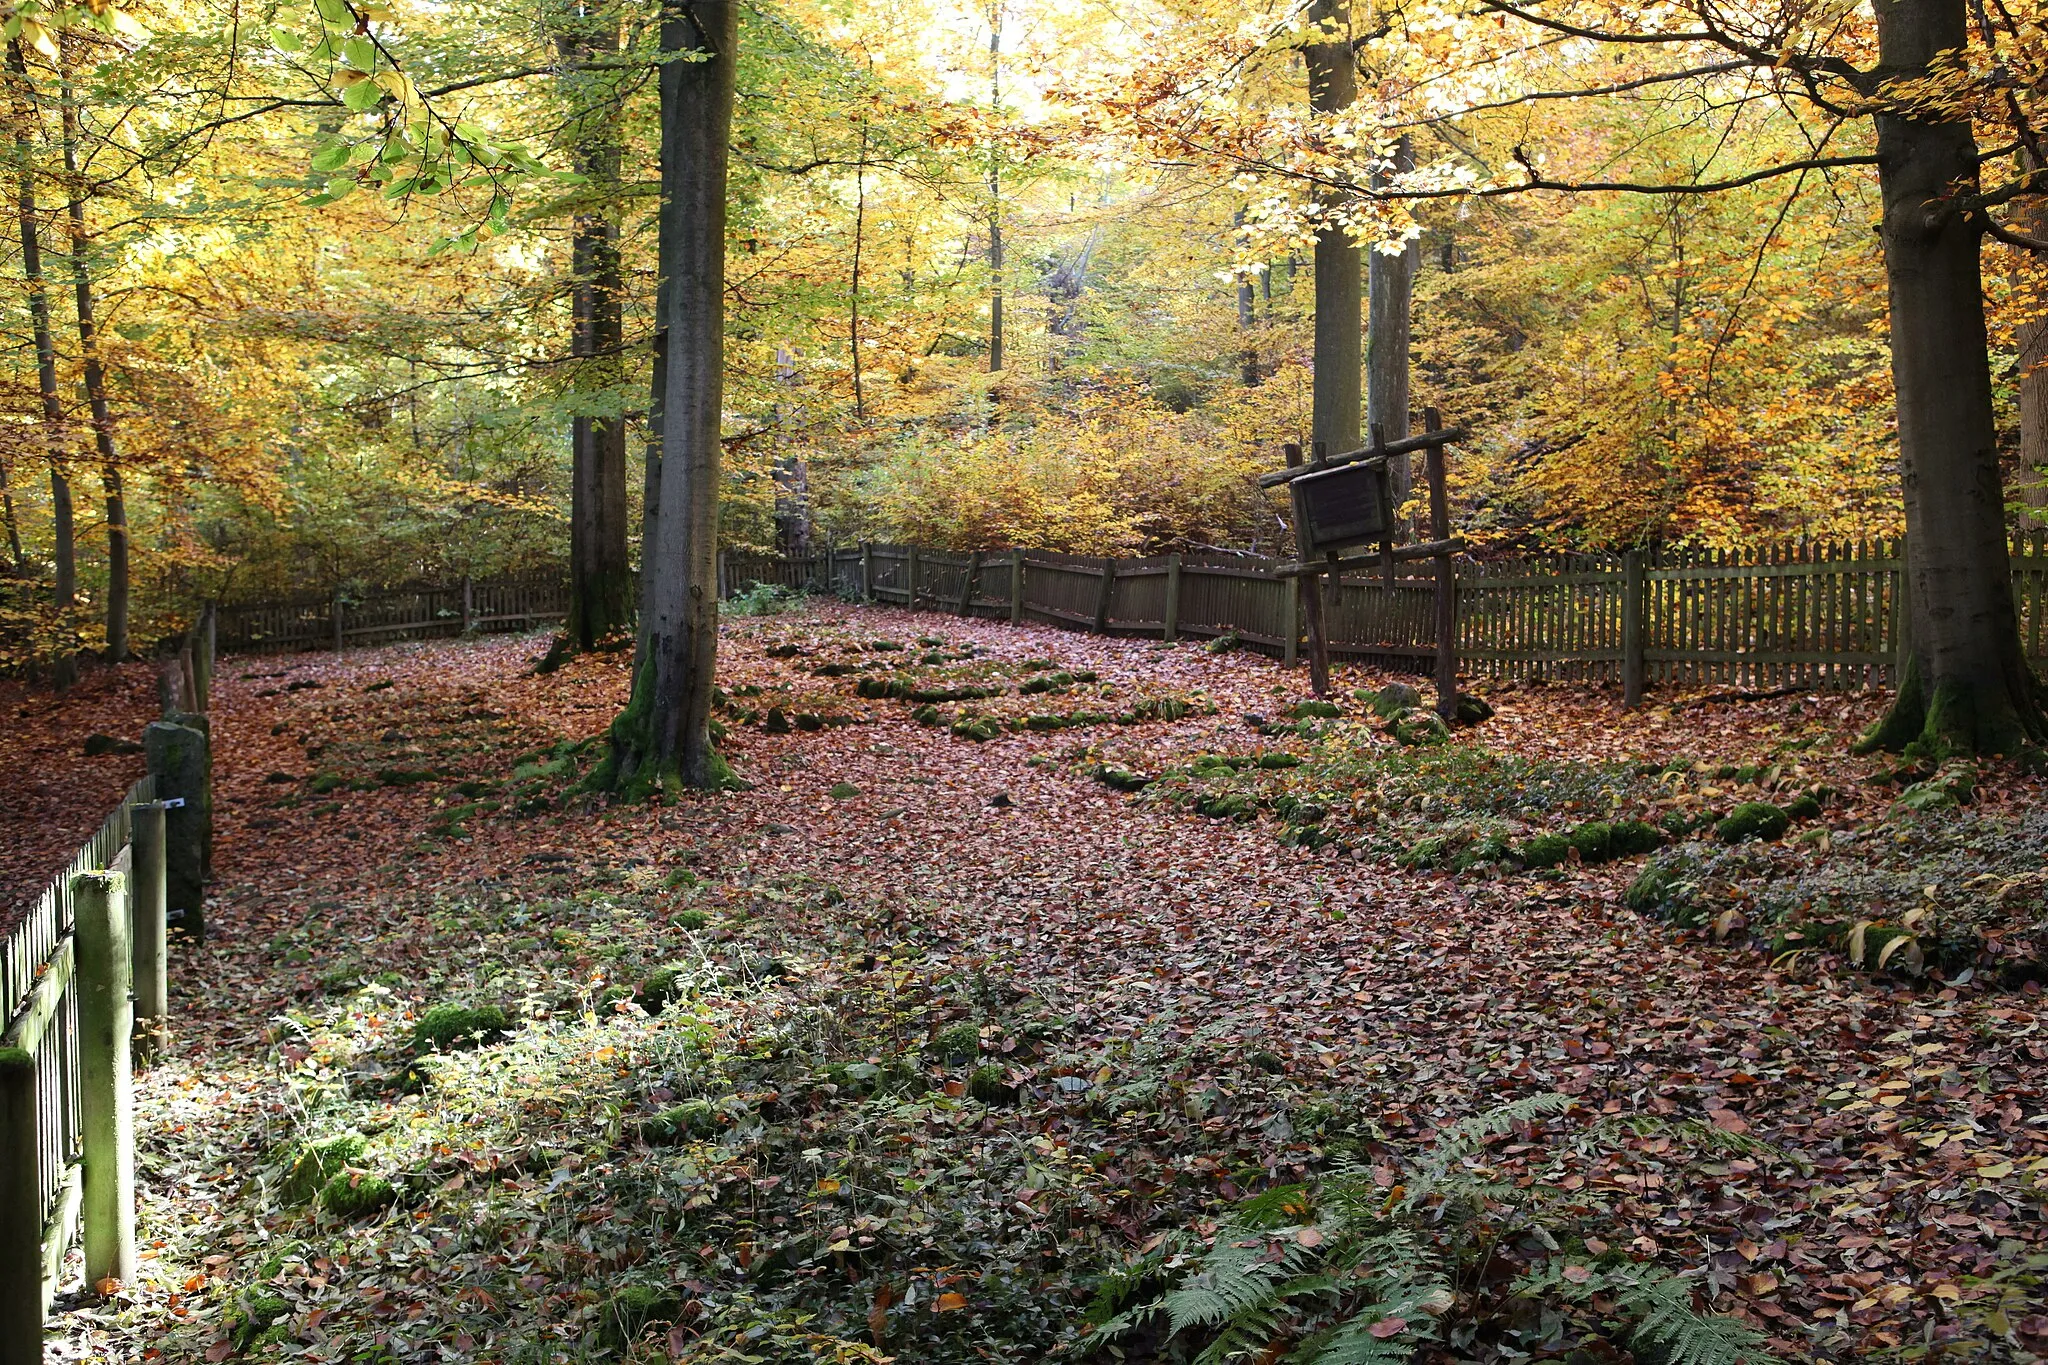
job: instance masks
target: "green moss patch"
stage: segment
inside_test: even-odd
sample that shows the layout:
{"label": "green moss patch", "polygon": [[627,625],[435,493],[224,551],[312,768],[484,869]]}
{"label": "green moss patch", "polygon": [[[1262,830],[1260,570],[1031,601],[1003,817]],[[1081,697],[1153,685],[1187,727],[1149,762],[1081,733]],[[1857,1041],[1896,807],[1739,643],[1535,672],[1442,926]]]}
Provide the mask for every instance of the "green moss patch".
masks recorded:
{"label": "green moss patch", "polygon": [[510,1021],[502,1008],[494,1004],[472,1005],[445,1003],[430,1007],[417,1021],[414,1031],[414,1044],[418,1049],[454,1050],[494,1041],[509,1031]]}

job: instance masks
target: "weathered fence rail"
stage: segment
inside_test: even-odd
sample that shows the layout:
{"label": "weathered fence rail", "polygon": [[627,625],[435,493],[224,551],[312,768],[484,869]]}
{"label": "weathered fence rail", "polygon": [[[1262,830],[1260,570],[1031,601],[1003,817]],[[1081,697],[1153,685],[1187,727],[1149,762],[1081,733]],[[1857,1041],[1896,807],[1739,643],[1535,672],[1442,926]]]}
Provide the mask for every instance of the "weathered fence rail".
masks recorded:
{"label": "weathered fence rail", "polygon": [[[1467,672],[1494,677],[1546,677],[1682,685],[1848,687],[1888,681],[1898,647],[1901,546],[1889,542],[1766,547],[1738,553],[1688,550],[1458,561],[1455,572],[1457,653]],[[1018,550],[967,556],[904,546],[866,545],[831,552],[828,570],[807,570],[820,588],[896,605],[1049,622],[1108,633],[1210,638],[1226,634],[1292,662],[1301,648],[1304,623],[1298,585],[1276,573],[1283,561],[1260,556],[1211,554],[1115,559]],[[1434,576],[1426,565],[1343,573],[1326,592],[1329,646],[1335,655],[1422,666],[1435,652]],[[2023,636],[2034,659],[2048,664],[2048,543],[2037,537],[2011,547]]]}
{"label": "weathered fence rail", "polygon": [[69,1251],[83,1236],[85,1283],[135,1278],[134,1159],[130,1047],[134,1036],[159,1037],[164,1007],[165,881],[165,809],[152,774],[136,783],[0,946],[0,1247],[0,1360],[41,1361],[44,1317]]}
{"label": "weathered fence rail", "polygon": [[322,596],[302,596],[273,601],[220,605],[216,617],[217,647],[220,652],[271,653],[344,648],[481,632],[521,631],[566,618],[568,605],[568,582],[552,576],[533,575],[514,578],[482,580],[463,579],[451,584],[414,584],[353,595],[338,592]]}
{"label": "weathered fence rail", "polygon": [[[1783,544],[1740,551],[1675,550],[1458,560],[1455,571],[1457,651],[1462,668],[1479,676],[1576,679],[1679,686],[1850,687],[1889,682],[1900,641],[1901,542]],[[959,554],[901,545],[865,544],[798,557],[721,554],[720,588],[728,596],[759,582],[965,615],[1046,622],[1103,633],[1201,638],[1227,635],[1292,662],[1301,650],[1305,626],[1298,581],[1278,575],[1282,560],[1209,552],[1122,559],[1015,550]],[[326,649],[463,632],[528,628],[566,616],[566,582],[532,578],[394,590],[349,601],[312,599],[219,608],[220,650]],[[1433,568],[1420,563],[1342,574],[1326,589],[1329,647],[1335,655],[1423,667],[1436,648]],[[2030,660],[2048,668],[2048,536],[2037,534],[2010,547],[2022,636]]]}

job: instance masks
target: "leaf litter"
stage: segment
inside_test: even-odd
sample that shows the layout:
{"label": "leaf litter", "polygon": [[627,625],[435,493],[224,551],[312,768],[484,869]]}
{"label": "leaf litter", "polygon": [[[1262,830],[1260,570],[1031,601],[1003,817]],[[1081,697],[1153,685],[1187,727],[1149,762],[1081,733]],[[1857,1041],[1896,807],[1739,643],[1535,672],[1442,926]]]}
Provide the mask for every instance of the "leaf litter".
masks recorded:
{"label": "leaf litter", "polygon": [[[179,1046],[138,1080],[145,1254],[139,1282],[63,1317],[66,1358],[512,1361],[1107,1358],[1081,1316],[1105,1273],[1224,1218],[1246,1196],[1350,1162],[1387,1171],[1481,1109],[1550,1092],[1616,1140],[1561,1150],[1538,1124],[1490,1140],[1476,1160],[1505,1182],[1546,1181],[1602,1250],[1694,1276],[1696,1301],[1760,1327],[1781,1359],[2033,1359],[2048,1342],[2040,1181],[2048,1165],[2038,987],[1868,974],[1824,953],[1778,971],[1768,955],[1642,917],[1620,899],[1640,860],[1472,876],[1400,868],[1366,845],[1286,846],[1267,817],[1221,821],[1093,782],[1085,766],[1105,752],[1148,772],[1254,742],[1243,715],[1276,713],[1305,696],[1305,678],[1259,657],[824,603],[725,627],[726,748],[751,789],[658,808],[607,809],[571,789],[626,688],[623,657],[591,656],[535,677],[536,639],[405,646],[291,661],[285,684],[225,664],[216,687],[220,837],[212,939],[173,968]],[[1881,819],[1872,763],[1841,756],[1880,699],[1818,696],[1616,714],[1610,697],[1579,685],[1489,689],[1498,716],[1452,741],[1536,760],[1750,765],[1769,747],[1799,741],[1803,778],[1841,789],[1830,824]],[[820,676],[816,660],[905,662],[930,684],[1001,686],[967,704],[1005,723],[979,743],[914,717],[910,699],[858,694],[873,667]],[[1049,661],[1074,677],[1059,704],[1094,718],[1052,734],[1006,727],[1047,703],[1015,688]],[[1320,745],[1392,750],[1350,703],[1326,732],[1256,742],[1313,756]],[[351,1155],[308,1203],[283,1197],[316,1143],[355,1134]],[[420,1023],[435,1006],[501,1009],[506,1024],[427,1046]],[[1133,698],[1172,695],[1204,713],[1119,724]],[[2032,786],[2001,777],[1979,809],[2036,800]],[[1507,1359],[1498,1341],[1427,1359]],[[817,727],[767,725],[773,697]],[[1344,691],[1387,678],[1345,665]]]}

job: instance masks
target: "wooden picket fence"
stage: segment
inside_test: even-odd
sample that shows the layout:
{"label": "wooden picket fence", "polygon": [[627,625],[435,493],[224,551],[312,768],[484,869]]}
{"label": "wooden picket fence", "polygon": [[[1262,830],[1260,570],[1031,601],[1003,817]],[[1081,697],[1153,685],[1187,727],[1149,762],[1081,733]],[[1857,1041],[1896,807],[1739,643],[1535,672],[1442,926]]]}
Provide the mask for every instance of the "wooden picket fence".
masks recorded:
{"label": "wooden picket fence", "polygon": [[216,622],[217,649],[224,653],[277,653],[374,645],[406,640],[528,630],[567,618],[568,583],[554,574],[483,580],[464,579],[448,584],[412,584],[357,594],[342,592],[218,606]]}
{"label": "wooden picket fence", "polygon": [[60,1282],[66,1256],[83,1234],[86,1280],[134,1278],[134,1149],[129,1049],[135,1033],[154,1038],[162,1024],[165,872],[164,804],[157,801],[154,775],[138,780],[0,947],[0,1290],[0,1360],[41,1360],[45,1312]]}
{"label": "wooden picket fence", "polygon": [[[1902,544],[1896,540],[1852,543],[1805,542],[1732,551],[1685,549],[1458,560],[1455,573],[1459,666],[1470,676],[1621,681],[1633,670],[1649,685],[1843,688],[1889,683],[1900,636]],[[963,553],[866,543],[795,558],[727,552],[720,556],[720,593],[728,597],[758,583],[972,616],[1043,622],[1110,634],[1212,639],[1225,634],[1292,663],[1304,645],[1299,581],[1278,576],[1283,560],[1219,552],[1113,559],[1030,550]],[[565,618],[568,586],[556,577],[403,588],[340,602],[329,598],[219,608],[221,651],[325,649],[485,630],[528,629]],[[1424,669],[1435,652],[1434,580],[1428,564],[1346,573],[1324,591],[1332,654]],[[2037,666],[2048,667],[2048,534],[2012,544],[2014,584],[2024,645]]]}
{"label": "wooden picket fence", "polygon": [[[1902,547],[1898,542],[1806,543],[1733,552],[1683,550],[1459,560],[1456,575],[1459,667],[1477,676],[1622,681],[1632,666],[1646,682],[1676,686],[1849,687],[1888,682],[1898,645]],[[781,570],[785,576],[807,570],[819,588],[891,604],[1024,621],[1046,621],[1103,633],[1211,638],[1226,634],[1292,662],[1303,646],[1299,582],[1276,574],[1283,561],[1255,555],[1195,554],[1119,559],[1016,550],[973,555],[886,544],[832,551],[824,571],[808,560]],[[1378,569],[1344,574],[1324,591],[1331,653],[1421,669],[1435,653],[1434,578],[1425,565],[1397,565],[1391,576]],[[2037,661],[2048,646],[2048,544],[2036,537],[2012,547],[2023,637]],[[731,581],[744,583],[746,571],[734,564]]]}

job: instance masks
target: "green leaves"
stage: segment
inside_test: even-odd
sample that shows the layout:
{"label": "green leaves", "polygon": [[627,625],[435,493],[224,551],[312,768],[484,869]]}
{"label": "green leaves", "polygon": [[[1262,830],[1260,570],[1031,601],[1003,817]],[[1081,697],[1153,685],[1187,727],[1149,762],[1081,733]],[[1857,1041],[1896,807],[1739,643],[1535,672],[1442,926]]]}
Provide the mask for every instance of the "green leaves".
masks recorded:
{"label": "green leaves", "polygon": [[361,79],[347,85],[342,94],[342,104],[354,112],[367,112],[383,100],[385,92],[376,82],[366,79]]}
{"label": "green leaves", "polygon": [[370,72],[375,69],[377,51],[375,41],[367,35],[356,35],[342,42],[341,59],[357,71]]}

